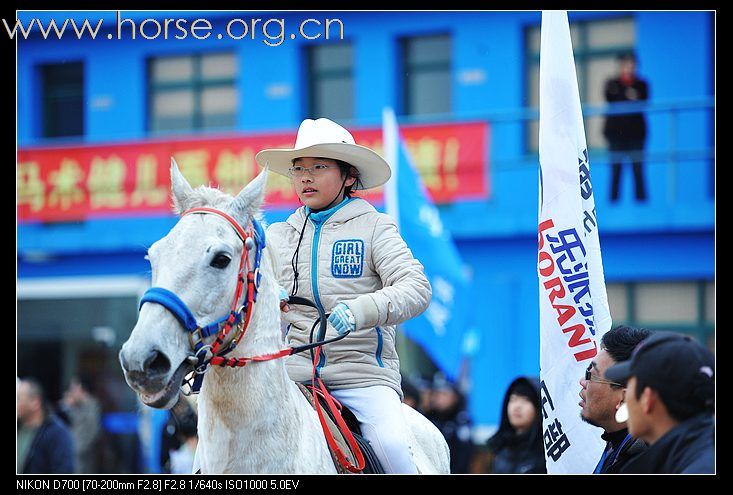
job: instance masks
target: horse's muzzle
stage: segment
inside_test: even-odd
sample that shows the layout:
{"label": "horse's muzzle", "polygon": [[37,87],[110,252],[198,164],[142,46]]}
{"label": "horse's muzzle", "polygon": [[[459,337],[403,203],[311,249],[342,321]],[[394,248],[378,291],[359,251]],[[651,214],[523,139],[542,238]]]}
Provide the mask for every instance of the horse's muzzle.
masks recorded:
{"label": "horse's muzzle", "polygon": [[144,359],[132,360],[127,357],[126,349],[124,345],[119,355],[121,365],[125,373],[138,372],[147,376],[151,381],[165,376],[171,372],[171,363],[167,356],[163,353],[154,349],[147,354]]}

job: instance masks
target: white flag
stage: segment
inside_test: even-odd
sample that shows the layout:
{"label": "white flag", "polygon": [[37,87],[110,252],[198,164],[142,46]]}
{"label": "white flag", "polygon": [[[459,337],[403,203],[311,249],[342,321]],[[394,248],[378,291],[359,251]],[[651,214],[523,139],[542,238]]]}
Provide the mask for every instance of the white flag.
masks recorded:
{"label": "white flag", "polygon": [[566,11],[544,11],[542,15],[540,65],[540,125],[539,129],[540,191],[538,239],[538,260],[540,323],[540,358],[542,389],[543,435],[548,473],[592,473],[600,457],[605,444],[600,437],[602,430],[583,422],[580,417],[579,396],[579,380],[597,353],[601,336],[612,326],[607,300],[585,136],[567,15]]}

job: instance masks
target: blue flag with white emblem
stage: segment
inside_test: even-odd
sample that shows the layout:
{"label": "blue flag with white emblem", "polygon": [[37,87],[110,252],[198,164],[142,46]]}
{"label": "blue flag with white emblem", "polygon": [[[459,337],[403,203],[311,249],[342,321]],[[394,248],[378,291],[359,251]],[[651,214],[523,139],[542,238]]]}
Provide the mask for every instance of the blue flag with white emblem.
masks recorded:
{"label": "blue flag with white emblem", "polygon": [[385,209],[397,222],[400,233],[415,257],[422,263],[432,288],[432,300],[425,313],[402,324],[402,328],[409,338],[421,345],[448,378],[455,381],[459,378],[464,355],[464,335],[470,322],[469,283],[459,254],[450,234],[443,226],[438,209],[434,205],[413,164],[405,144],[400,137],[394,114],[391,109],[385,109],[383,119],[383,135],[386,158],[392,167],[392,177],[385,188]]}

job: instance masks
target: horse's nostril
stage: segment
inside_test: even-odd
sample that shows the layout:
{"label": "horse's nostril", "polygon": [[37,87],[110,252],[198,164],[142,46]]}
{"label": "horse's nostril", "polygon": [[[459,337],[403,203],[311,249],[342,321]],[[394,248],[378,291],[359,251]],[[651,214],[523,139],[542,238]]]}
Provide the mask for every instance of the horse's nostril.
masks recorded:
{"label": "horse's nostril", "polygon": [[156,350],[150,353],[144,364],[144,368],[150,375],[163,375],[169,372],[171,368],[170,362],[164,354]]}

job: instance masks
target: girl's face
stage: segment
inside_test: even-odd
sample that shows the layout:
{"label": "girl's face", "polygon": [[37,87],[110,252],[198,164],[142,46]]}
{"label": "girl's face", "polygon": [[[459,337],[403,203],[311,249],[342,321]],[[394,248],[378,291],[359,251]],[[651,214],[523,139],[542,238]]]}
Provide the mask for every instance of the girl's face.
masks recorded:
{"label": "girl's face", "polygon": [[535,419],[536,415],[535,406],[528,397],[511,393],[507,408],[509,422],[517,431],[521,432],[525,431],[531,427]]}
{"label": "girl's face", "polygon": [[297,195],[301,202],[313,210],[319,210],[339,204],[343,198],[345,188],[353,184],[357,180],[353,177],[348,178],[345,183],[336,161],[328,158],[304,157],[295,160],[291,172],[292,181]]}

